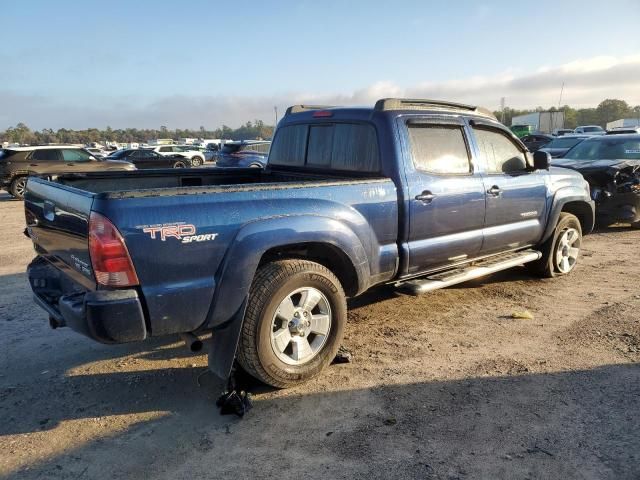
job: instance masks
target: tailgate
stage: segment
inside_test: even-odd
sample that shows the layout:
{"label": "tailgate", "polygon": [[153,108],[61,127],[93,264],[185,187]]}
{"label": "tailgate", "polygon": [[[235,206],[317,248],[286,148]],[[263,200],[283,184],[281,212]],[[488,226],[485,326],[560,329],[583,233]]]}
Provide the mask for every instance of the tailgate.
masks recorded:
{"label": "tailgate", "polygon": [[92,193],[30,176],[24,200],[28,233],[38,254],[50,262],[87,288],[94,289],[95,285],[88,245],[88,224],[93,198]]}

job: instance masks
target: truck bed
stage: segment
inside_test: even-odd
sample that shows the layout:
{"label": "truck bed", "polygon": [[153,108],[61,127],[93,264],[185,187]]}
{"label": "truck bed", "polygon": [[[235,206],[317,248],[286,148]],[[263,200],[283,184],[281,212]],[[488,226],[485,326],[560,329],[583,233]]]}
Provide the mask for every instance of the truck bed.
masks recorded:
{"label": "truck bed", "polygon": [[[353,294],[390,279],[397,269],[398,247],[398,197],[394,181],[383,177],[317,175],[312,173],[265,171],[254,169],[202,169],[100,173],[30,179],[25,200],[28,231],[41,258],[71,281],[80,290],[56,287],[53,295],[34,287],[37,296],[54,298],[51,305],[70,303],[69,311],[85,308],[94,291],[105,289],[96,283],[88,242],[91,216],[97,214],[113,223],[123,238],[136,270],[139,285],[132,289],[144,308],[146,325],[135,338],[191,331],[218,325],[228,320],[241,307],[234,299],[251,285],[242,275],[253,275],[263,255],[282,244],[297,243],[299,249],[323,242],[345,253],[356,270],[355,278],[364,282],[352,284]],[[59,278],[39,265],[33,272],[42,270],[47,278]],[[189,230],[188,239],[175,234],[181,227]],[[164,237],[165,228],[174,232]],[[111,335],[106,341],[120,341]],[[56,280],[61,287],[67,284]]]}
{"label": "truck bed", "polygon": [[[103,198],[135,198],[152,196],[181,195],[264,189],[295,188],[303,184],[334,185],[356,182],[369,182],[376,179],[369,176],[365,177],[356,173],[351,177],[322,174],[282,172],[274,171],[267,172],[260,169],[252,168],[244,169],[202,168],[181,170],[165,169],[152,171],[112,172],[61,175],[49,178],[55,182]],[[378,177],[381,181],[385,177]]]}

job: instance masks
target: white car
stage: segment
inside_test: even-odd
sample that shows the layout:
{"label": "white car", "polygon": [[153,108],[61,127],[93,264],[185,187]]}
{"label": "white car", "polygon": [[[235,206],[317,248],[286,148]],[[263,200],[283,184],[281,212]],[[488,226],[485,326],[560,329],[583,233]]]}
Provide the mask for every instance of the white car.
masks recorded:
{"label": "white car", "polygon": [[585,126],[579,126],[574,129],[574,134],[582,134],[592,136],[606,135],[606,131],[602,127],[595,125],[587,125]]}
{"label": "white car", "polygon": [[194,149],[187,145],[161,145],[152,148],[152,150],[163,156],[168,156],[179,155],[190,159],[193,167],[201,166],[205,160],[205,155],[200,151]]}

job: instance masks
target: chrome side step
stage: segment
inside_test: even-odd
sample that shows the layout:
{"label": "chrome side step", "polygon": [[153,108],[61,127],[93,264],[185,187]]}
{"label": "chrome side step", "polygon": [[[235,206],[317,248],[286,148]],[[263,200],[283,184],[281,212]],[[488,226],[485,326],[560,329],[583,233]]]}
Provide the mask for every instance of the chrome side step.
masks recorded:
{"label": "chrome side step", "polygon": [[419,278],[396,284],[398,289],[406,293],[413,295],[419,295],[434,290],[465,282],[470,280],[537,260],[542,256],[541,252],[533,250],[525,250],[488,258],[477,262],[469,266],[465,266],[431,275],[423,278]]}

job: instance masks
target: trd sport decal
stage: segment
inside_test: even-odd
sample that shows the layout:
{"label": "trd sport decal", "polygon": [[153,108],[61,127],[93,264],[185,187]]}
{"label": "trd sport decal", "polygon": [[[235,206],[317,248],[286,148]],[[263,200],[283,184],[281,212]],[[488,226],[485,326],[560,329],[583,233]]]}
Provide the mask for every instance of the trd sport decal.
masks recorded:
{"label": "trd sport decal", "polygon": [[177,224],[167,224],[153,225],[137,226],[145,233],[149,234],[152,239],[159,239],[164,242],[169,238],[174,238],[179,240],[183,243],[190,243],[208,241],[214,240],[218,235],[217,233],[209,234],[198,234],[195,226],[191,224],[181,223]]}

